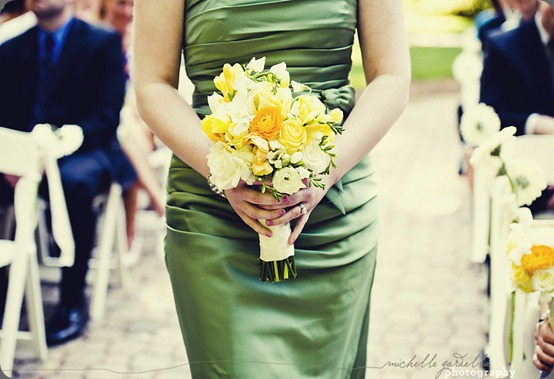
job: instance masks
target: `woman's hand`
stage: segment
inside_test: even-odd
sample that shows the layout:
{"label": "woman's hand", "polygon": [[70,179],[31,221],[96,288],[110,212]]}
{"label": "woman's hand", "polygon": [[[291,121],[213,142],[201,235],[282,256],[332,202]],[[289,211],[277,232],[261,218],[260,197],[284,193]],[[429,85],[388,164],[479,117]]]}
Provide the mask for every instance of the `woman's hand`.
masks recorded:
{"label": "woman's hand", "polygon": [[[262,193],[255,187],[248,186],[245,182],[241,181],[237,187],[226,191],[225,194],[229,202],[235,211],[243,221],[259,234],[270,236],[272,232],[260,222],[257,220],[265,220],[265,225],[269,226],[285,224],[297,218],[297,222],[289,238],[289,244],[294,244],[307,222],[311,213],[323,198],[327,191],[319,188],[309,187],[302,189],[291,195],[285,195],[279,202],[268,192]],[[327,184],[326,189],[330,187],[331,184]]]}
{"label": "woman's hand", "polygon": [[537,326],[535,334],[535,340],[536,344],[535,349],[535,353],[533,356],[533,364],[540,370],[546,372],[550,372],[554,366],[554,334],[551,328],[548,320],[540,322]]}

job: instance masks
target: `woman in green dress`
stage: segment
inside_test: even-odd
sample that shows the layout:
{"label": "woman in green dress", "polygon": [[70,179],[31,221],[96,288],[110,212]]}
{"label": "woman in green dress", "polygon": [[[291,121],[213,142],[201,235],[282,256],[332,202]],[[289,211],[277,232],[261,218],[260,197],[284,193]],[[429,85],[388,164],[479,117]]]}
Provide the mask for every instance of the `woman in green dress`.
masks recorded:
{"label": "woman in green dress", "polygon": [[[378,233],[376,191],[369,153],[400,115],[406,104],[410,78],[409,57],[403,23],[402,0],[137,0],[135,18],[135,86],[141,115],[156,135],[174,151],[168,179],[166,261],[191,370],[194,378],[364,378],[371,288],[374,274]],[[225,192],[225,199],[212,192],[207,182],[209,141],[200,128],[200,119],[208,113],[207,96],[215,91],[213,80],[225,63],[247,64],[252,57],[266,57],[267,67],[285,61],[292,80],[308,85],[330,108],[339,107],[345,112],[344,133],[335,139],[336,168],[323,178],[325,189],[308,187],[279,201],[243,183]],[[288,243],[294,243],[298,278],[274,284],[261,282],[258,278],[258,234],[268,234],[267,224],[279,225],[290,221],[294,227]],[[355,94],[348,81],[355,31],[359,37],[367,84],[354,107]],[[192,105],[186,103],[176,89],[182,51],[188,76],[196,86]]]}

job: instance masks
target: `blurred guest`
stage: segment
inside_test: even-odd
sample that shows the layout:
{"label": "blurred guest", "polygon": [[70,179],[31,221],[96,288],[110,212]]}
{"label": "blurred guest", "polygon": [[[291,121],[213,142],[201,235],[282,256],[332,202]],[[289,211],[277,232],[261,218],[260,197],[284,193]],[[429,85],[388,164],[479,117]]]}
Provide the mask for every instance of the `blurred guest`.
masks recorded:
{"label": "blurred guest", "polygon": [[[141,118],[136,108],[136,101],[132,85],[128,82],[125,101],[121,116],[121,123],[119,131],[120,141],[125,152],[131,161],[138,175],[138,182],[127,191],[124,198],[126,211],[127,231],[128,244],[130,248],[134,248],[135,223],[137,207],[137,198],[139,189],[143,189],[148,196],[150,208],[156,212],[160,217],[164,215],[165,210],[164,201],[164,191],[148,158],[157,148],[157,141],[151,131]],[[100,20],[117,31],[121,35],[123,42],[123,52],[125,61],[130,62],[132,53],[131,38],[134,0],[101,0],[99,10]],[[127,62],[125,69],[130,80],[130,69]]]}
{"label": "blurred guest", "polygon": [[[486,46],[480,93],[481,101],[493,107],[500,117],[502,127],[514,125],[517,129],[517,135],[530,134],[554,134],[554,49],[554,18],[554,12],[551,6],[544,1],[540,1],[534,17],[515,29],[491,36]],[[554,207],[553,191],[548,189],[531,206],[533,213]]]}
{"label": "blurred guest", "polygon": [[75,0],[74,5],[75,13],[76,17],[91,23],[97,23],[99,20],[99,16],[100,0]]}
{"label": "blurred guest", "polygon": [[25,0],[14,0],[7,3],[0,13],[0,44],[24,32],[36,24],[36,18],[32,12],[29,12]]}
{"label": "blurred guest", "polygon": [[[136,181],[135,173],[119,144],[116,135],[125,89],[121,39],[118,34],[94,26],[75,18],[69,0],[29,0],[29,6],[37,18],[37,26],[0,46],[0,72],[3,76],[0,94],[0,125],[18,130],[29,131],[38,123],[46,123],[58,126],[66,124],[77,124],[83,129],[84,137],[83,145],[77,152],[60,160],[59,165],[70,219],[75,241],[75,262],[73,267],[63,268],[60,286],[60,301],[47,327],[47,342],[52,345],[75,338],[84,332],[88,319],[88,308],[85,292],[85,281],[96,229],[97,216],[93,207],[93,199],[99,194],[107,191],[112,181],[118,181],[126,189]],[[43,183],[41,191],[46,192]]]}
{"label": "blurred guest", "polygon": [[481,101],[493,107],[500,117],[502,127],[513,125],[517,127],[517,134],[554,134],[554,77],[552,55],[549,51],[551,36],[554,36],[554,13],[551,7],[545,2],[541,0],[539,10],[531,20],[523,23],[520,27],[491,37],[485,52],[483,72],[481,79]]}

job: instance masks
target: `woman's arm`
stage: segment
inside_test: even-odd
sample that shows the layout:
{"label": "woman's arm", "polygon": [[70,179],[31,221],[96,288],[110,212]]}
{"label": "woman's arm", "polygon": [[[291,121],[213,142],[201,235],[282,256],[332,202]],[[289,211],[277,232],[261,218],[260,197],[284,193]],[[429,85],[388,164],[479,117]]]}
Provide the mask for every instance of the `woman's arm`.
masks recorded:
{"label": "woman's arm", "polygon": [[[134,53],[133,76],[139,114],[160,140],[166,144],[178,157],[206,178],[210,175],[206,160],[209,152],[209,140],[202,131],[199,118],[193,109],[181,96],[177,90],[184,23],[184,0],[136,0],[135,5],[133,49]],[[241,182],[237,188],[225,191],[228,201],[242,220],[259,234],[271,235],[270,231],[260,223],[257,219],[272,220],[284,214],[283,208],[288,205],[284,201],[280,204],[268,193],[263,194]],[[262,209],[258,205],[277,205],[277,209],[270,210]]]}
{"label": "woman's arm", "polygon": [[[345,132],[334,140],[337,168],[331,171],[330,175],[322,177],[327,189],[339,180],[372,150],[398,118],[407,104],[411,74],[408,44],[403,19],[402,0],[375,1],[371,0],[358,0],[358,32],[366,81],[368,84],[358,100],[356,105],[344,123]],[[276,224],[289,219],[299,217],[298,221],[289,241],[292,243],[299,235],[314,208],[321,200],[325,193],[318,188],[302,190],[291,197],[291,205],[303,203],[308,211],[306,215],[300,215],[298,207],[280,219],[272,221]]]}
{"label": "woman's arm", "polygon": [[207,178],[209,173],[206,158],[209,151],[209,139],[203,134],[200,124],[200,120],[192,108],[182,97],[177,90],[184,23],[184,0],[137,0],[135,4],[134,26],[135,28],[133,46],[134,51],[133,78],[137,100],[137,105],[140,115],[157,136],[181,159],[202,175]]}
{"label": "woman's arm", "polygon": [[402,0],[375,1],[371,0],[359,0],[358,5],[358,31],[365,77],[368,84],[358,100],[356,105],[344,125],[346,131],[335,139],[335,147],[337,168],[333,174],[336,182],[372,150],[398,118],[407,104],[410,80],[410,60],[406,33],[403,20]]}

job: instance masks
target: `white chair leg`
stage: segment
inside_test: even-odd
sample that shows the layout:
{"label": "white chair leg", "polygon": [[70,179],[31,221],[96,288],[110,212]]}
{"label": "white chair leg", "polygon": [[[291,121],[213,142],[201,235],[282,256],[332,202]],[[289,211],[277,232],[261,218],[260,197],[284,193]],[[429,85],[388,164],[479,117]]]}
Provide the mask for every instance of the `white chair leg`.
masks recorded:
{"label": "white chair leg", "polygon": [[526,319],[525,320],[526,313],[527,301],[526,294],[519,290],[516,290],[515,294],[514,315],[512,331],[512,337],[513,353],[510,368],[515,371],[514,379],[529,379],[524,376],[523,368],[524,356],[525,333]]}
{"label": "white chair leg", "polygon": [[0,366],[5,373],[9,373],[13,370],[13,366],[18,335],[19,331],[20,313],[22,308],[29,258],[26,252],[22,251],[18,251],[10,267],[8,287],[5,309],[2,325],[2,338],[0,348]]}
{"label": "white chair leg", "polygon": [[470,261],[474,263],[483,263],[489,250],[490,204],[489,185],[486,174],[482,169],[475,169],[474,172],[472,210],[472,241]]}
{"label": "white chair leg", "polygon": [[117,208],[116,223],[115,250],[116,248],[118,267],[119,275],[122,286],[125,287],[128,283],[128,267],[135,263],[138,258],[138,252],[132,256],[128,248],[126,228],[126,221],[124,208],[122,202],[120,201]]}
{"label": "white chair leg", "polygon": [[46,342],[44,314],[42,296],[40,282],[38,261],[35,254],[29,257],[29,272],[27,278],[26,297],[29,325],[32,337],[33,337],[33,347],[37,356],[43,361],[47,360],[48,351]]}
{"label": "white chair leg", "polygon": [[101,320],[104,314],[109,281],[109,275],[111,263],[111,258],[116,236],[116,228],[118,208],[118,204],[122,193],[120,185],[114,183],[111,187],[105,209],[103,223],[100,233],[101,237],[97,251],[97,274],[93,286],[93,290],[91,302],[91,316],[93,320]]}

